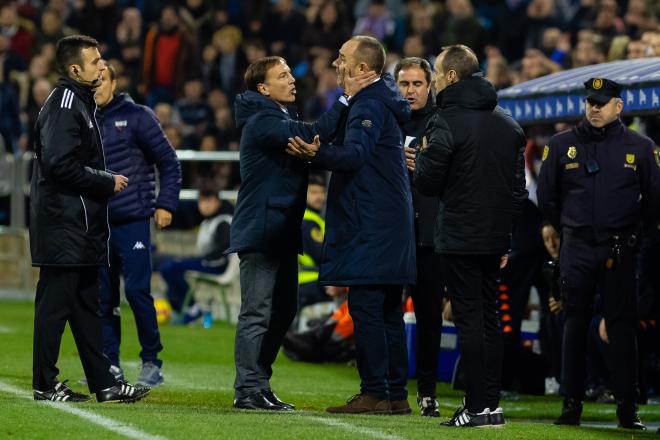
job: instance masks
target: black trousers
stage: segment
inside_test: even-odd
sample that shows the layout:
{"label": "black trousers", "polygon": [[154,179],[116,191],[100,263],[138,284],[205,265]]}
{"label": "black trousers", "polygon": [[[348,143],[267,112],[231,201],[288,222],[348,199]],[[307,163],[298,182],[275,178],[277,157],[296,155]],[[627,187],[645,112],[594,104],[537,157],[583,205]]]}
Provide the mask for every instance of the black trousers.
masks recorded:
{"label": "black trousers", "polygon": [[617,401],[633,404],[636,400],[637,394],[636,298],[636,257],[638,246],[635,234],[621,234],[619,260],[613,255],[613,241],[598,241],[565,227],[562,233],[562,245],[560,251],[560,266],[565,315],[562,380],[566,397],[580,399],[584,397],[588,327],[593,313],[593,303],[597,287],[601,297],[602,314],[605,320],[609,339],[606,356],[608,361],[612,388]]}
{"label": "black trousers", "polygon": [[407,400],[407,351],[402,309],[402,299],[403,285],[380,285],[378,286],[350,286],[348,298],[349,312],[353,319],[355,332],[357,366],[361,381],[361,393],[373,396],[383,400]]}
{"label": "black trousers", "polygon": [[236,376],[234,385],[236,398],[243,398],[264,389],[270,388],[270,380],[272,376],[272,365],[275,361],[285,335],[296,315],[298,296],[298,271],[297,254],[293,252],[278,255],[254,252],[252,253],[239,253],[240,263],[241,307],[237,325],[235,340],[235,358]]}
{"label": "black trousers", "polygon": [[98,267],[63,268],[55,267],[42,267],[36,291],[34,329],[33,358],[33,389],[44,391],[54,388],[59,371],[56,366],[60,349],[62,335],[67,321],[71,329],[81,360],[91,393],[114,386],[115,380],[109,371],[110,361],[103,353],[102,325],[99,313],[98,274]]}
{"label": "black trousers", "polygon": [[503,343],[504,349],[502,388],[506,390],[513,390],[515,381],[526,373],[520,370],[525,366],[522,361],[521,326],[529,302],[530,290],[532,286],[536,287],[539,295],[542,316],[541,325],[545,325],[544,319],[548,312],[548,287],[543,277],[542,268],[546,258],[545,252],[541,249],[537,249],[537,252],[531,252],[510,258],[507,265],[502,271],[501,289],[499,306],[501,311],[500,319],[503,323]]}
{"label": "black trousers", "polygon": [[466,373],[466,384],[465,407],[472,412],[480,412],[487,408],[494,409],[499,406],[500,386],[502,367],[502,338],[496,302],[498,286],[500,255],[456,255],[442,254],[441,259],[442,276],[447,286],[447,292],[451,301],[453,318],[457,329],[460,353]]}
{"label": "black trousers", "polygon": [[417,283],[410,291],[415,309],[416,325],[416,347],[417,383],[419,396],[430,396],[435,397],[436,393],[437,372],[443,320],[442,319],[442,303],[444,284],[440,275],[440,256],[434,252],[433,247],[417,247]]}

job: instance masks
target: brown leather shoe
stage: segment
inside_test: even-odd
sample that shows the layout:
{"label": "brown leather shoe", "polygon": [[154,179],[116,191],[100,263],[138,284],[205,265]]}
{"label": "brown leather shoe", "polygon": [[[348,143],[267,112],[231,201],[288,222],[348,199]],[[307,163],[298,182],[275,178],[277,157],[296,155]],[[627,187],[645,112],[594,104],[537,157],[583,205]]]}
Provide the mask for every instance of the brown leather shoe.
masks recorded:
{"label": "brown leather shoe", "polygon": [[391,411],[391,415],[405,415],[412,414],[412,410],[407,400],[398,400],[394,401],[390,401]]}
{"label": "brown leather shoe", "polygon": [[373,396],[362,394],[356,394],[349,399],[345,405],[327,408],[325,412],[337,414],[374,414],[387,415],[391,414],[390,402],[387,400],[382,400]]}

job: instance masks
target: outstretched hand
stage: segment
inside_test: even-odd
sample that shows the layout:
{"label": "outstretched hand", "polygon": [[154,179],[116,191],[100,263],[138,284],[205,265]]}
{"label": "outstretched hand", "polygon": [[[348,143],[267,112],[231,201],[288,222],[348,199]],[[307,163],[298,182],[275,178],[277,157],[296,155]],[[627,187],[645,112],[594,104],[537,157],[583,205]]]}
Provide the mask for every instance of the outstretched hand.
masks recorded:
{"label": "outstretched hand", "polygon": [[301,138],[297,136],[294,138],[289,138],[289,140],[286,151],[287,154],[297,157],[301,159],[308,160],[315,156],[320,147],[320,139],[318,134],[314,138],[313,143],[307,143]]}

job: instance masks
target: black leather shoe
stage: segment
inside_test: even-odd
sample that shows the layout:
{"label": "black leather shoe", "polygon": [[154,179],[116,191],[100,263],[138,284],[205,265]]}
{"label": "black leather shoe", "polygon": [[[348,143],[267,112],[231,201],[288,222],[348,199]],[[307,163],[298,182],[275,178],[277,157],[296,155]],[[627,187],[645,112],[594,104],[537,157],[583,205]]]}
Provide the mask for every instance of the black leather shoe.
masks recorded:
{"label": "black leather shoe", "polygon": [[642,430],[646,430],[646,426],[642,423],[637,413],[637,409],[635,405],[627,404],[618,404],[617,409],[617,416],[619,420],[619,428]]}
{"label": "black leather shoe", "polygon": [[265,389],[261,391],[261,392],[264,397],[272,404],[281,406],[285,408],[285,410],[295,410],[295,405],[287,403],[279,399],[275,393],[270,389]]}
{"label": "black leather shoe", "polygon": [[562,413],[559,417],[554,423],[556,425],[566,425],[579,426],[583,407],[581,401],[577,399],[571,398],[565,398],[563,404]]}
{"label": "black leather shoe", "polygon": [[271,403],[260,391],[255,393],[251,394],[244,397],[235,399],[233,403],[234,408],[240,409],[257,410],[286,411],[288,410],[283,406]]}

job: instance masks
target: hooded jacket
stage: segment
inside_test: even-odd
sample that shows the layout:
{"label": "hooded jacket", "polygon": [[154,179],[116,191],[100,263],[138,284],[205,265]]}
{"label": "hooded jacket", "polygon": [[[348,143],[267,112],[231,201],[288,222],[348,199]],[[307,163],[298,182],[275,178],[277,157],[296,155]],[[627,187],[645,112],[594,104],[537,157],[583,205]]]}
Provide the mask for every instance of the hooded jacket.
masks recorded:
{"label": "hooded jacket", "polygon": [[405,161],[401,126],[410,118],[410,106],[401,94],[392,77],[386,74],[351,98],[347,116],[333,144],[323,143],[311,163],[333,171],[329,186],[325,240],[319,278],[320,284],[345,286],[378,284],[383,285],[412,284],[415,280],[415,244],[410,183]]}
{"label": "hooded jacket", "polygon": [[38,117],[35,129],[35,156],[31,185],[30,210],[30,244],[33,266],[60,266],[67,267],[108,265],[107,242],[109,235],[107,216],[107,201],[114,193],[114,177],[106,171],[101,140],[95,116],[96,108],[93,89],[62,76],[44,104]]}
{"label": "hooded jacket", "polygon": [[240,152],[240,168],[241,182],[234,217],[231,224],[230,247],[226,252],[261,252],[265,253],[302,252],[302,236],[301,225],[305,208],[309,167],[307,162],[289,155],[285,152],[289,137],[298,136],[310,143],[317,133],[325,142],[335,135],[339,120],[346,107],[339,101],[314,124],[298,121],[294,107],[284,109],[276,102],[253,90],[237,95],[234,105],[236,124],[241,133]]}
{"label": "hooded jacket", "polygon": [[[157,208],[162,208],[172,213],[176,212],[181,184],[181,168],[175,152],[165,135],[154,113],[147,107],[136,104],[128,94],[121,94],[114,97],[109,104],[97,112],[97,118],[102,136],[107,168],[128,178],[130,184],[109,202],[109,219],[111,225],[120,224],[142,219],[149,219]],[[156,197],[156,168],[159,176],[159,193]]]}
{"label": "hooded jacket", "polygon": [[478,255],[507,253],[510,247],[513,220],[527,197],[525,186],[524,161],[525,135],[521,128],[506,111],[497,105],[497,95],[493,86],[478,73],[447,87],[437,98],[438,111],[429,122],[427,130],[428,147],[421,151],[417,161],[414,182],[417,189],[423,194],[440,196],[443,206],[436,219],[435,246],[436,252],[446,254],[469,254]]}

